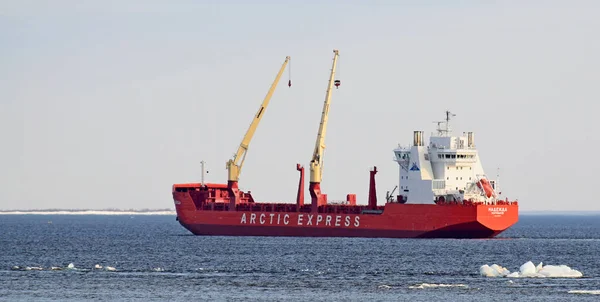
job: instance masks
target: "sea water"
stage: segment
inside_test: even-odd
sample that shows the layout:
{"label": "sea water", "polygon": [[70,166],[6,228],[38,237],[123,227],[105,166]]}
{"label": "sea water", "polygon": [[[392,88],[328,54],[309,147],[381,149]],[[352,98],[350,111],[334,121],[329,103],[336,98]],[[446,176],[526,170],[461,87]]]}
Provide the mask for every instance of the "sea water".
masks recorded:
{"label": "sea water", "polygon": [[[194,236],[178,224],[173,215],[0,215],[0,301],[91,301],[95,300],[184,301],[198,300],[217,301],[509,301],[517,300],[538,301],[600,300],[600,216],[522,215],[518,223],[495,239],[382,239],[336,238],[214,237]],[[580,272],[581,276],[528,274],[549,265]],[[486,273],[486,266],[507,269],[513,276]]]}

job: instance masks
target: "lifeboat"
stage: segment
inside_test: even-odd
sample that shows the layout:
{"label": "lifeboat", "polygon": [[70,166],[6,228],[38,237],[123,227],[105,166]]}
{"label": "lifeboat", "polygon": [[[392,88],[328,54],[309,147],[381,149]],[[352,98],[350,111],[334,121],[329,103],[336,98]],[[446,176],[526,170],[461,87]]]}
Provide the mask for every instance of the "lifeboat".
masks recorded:
{"label": "lifeboat", "polygon": [[482,178],[477,182],[477,186],[484,191],[486,197],[489,198],[493,196],[494,195],[494,191],[490,183],[487,179]]}

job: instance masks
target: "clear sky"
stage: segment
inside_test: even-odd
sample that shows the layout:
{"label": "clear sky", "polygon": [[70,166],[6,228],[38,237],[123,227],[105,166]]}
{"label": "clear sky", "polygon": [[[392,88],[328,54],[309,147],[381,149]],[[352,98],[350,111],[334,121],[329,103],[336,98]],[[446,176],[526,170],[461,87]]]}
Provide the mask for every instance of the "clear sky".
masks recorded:
{"label": "clear sky", "polygon": [[225,162],[232,156],[286,56],[291,56],[292,88],[287,88],[287,70],[253,139],[239,182],[242,189],[250,190],[258,201],[294,202],[298,178],[296,162],[308,166],[316,136],[334,48],[340,49],[338,76],[343,85],[333,93],[327,138],[322,188],[330,200],[344,200],[346,193],[356,193],[360,203],[366,204],[370,168],[376,165],[380,204],[386,192],[398,184],[398,164],[392,161],[395,146],[410,143],[413,130],[424,130],[428,136],[447,109],[457,114],[453,122],[456,132],[473,131],[486,173],[494,179],[498,167],[503,194],[519,200],[522,210],[600,210],[600,200],[593,194],[600,165],[594,158],[600,143],[596,127],[600,97],[600,26],[599,1],[251,1],[163,1],[18,1],[0,1],[0,209],[85,208],[172,208],[171,184],[200,181],[200,160],[207,161],[209,182],[226,182]]}

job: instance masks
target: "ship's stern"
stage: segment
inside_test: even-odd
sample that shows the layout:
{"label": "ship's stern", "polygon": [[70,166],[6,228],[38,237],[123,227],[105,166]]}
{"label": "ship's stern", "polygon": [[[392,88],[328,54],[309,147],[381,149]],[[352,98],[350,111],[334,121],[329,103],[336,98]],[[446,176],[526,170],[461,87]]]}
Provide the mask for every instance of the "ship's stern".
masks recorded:
{"label": "ship's stern", "polygon": [[494,236],[498,235],[512,226],[518,221],[518,204],[515,202],[504,202],[492,205],[477,205],[477,221],[482,225],[494,232]]}

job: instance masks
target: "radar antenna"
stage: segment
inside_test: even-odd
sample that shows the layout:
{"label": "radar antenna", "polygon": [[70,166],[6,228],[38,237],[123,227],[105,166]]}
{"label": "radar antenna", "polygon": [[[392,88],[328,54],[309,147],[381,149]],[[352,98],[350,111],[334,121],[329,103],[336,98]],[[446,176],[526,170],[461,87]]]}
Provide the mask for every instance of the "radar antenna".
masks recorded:
{"label": "radar antenna", "polygon": [[444,123],[444,121],[434,121],[432,122],[437,124],[437,128],[436,128],[438,136],[442,136],[444,132],[444,131],[441,127],[442,123]]}
{"label": "radar antenna", "polygon": [[[448,110],[446,110],[446,117],[445,121],[434,121],[434,123],[437,123],[438,127],[437,129],[438,133],[438,135],[442,136],[446,136],[449,135],[452,130],[451,130],[449,122],[450,122],[450,118],[455,116],[457,115],[453,113]],[[445,125],[445,129],[442,128],[441,125],[443,122]]]}

